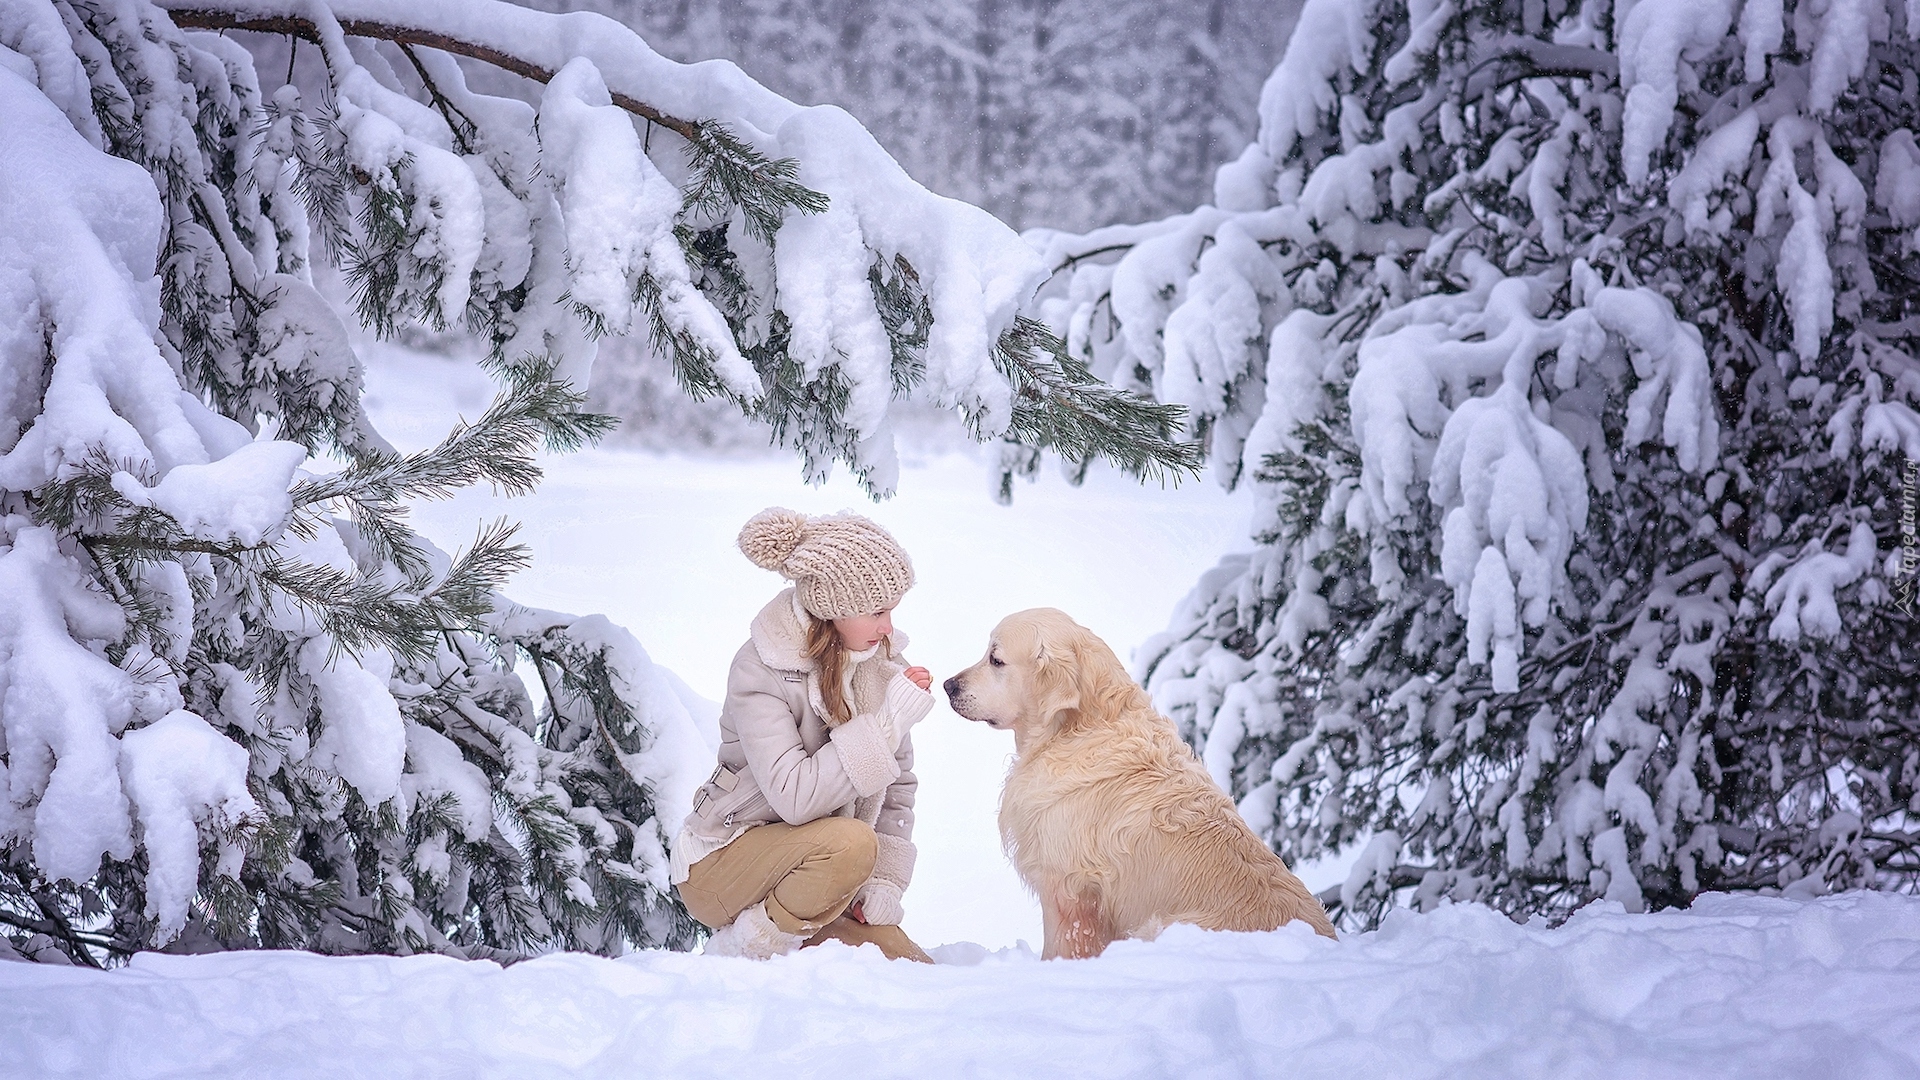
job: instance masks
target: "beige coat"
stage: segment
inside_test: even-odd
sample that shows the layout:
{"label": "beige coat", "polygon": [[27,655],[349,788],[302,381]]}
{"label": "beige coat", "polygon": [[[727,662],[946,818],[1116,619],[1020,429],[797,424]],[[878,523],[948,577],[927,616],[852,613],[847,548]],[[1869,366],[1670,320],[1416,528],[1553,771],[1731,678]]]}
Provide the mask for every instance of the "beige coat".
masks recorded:
{"label": "beige coat", "polygon": [[673,845],[671,878],[675,884],[685,880],[690,866],[754,826],[780,821],[796,825],[830,815],[857,817],[873,826],[881,841],[873,877],[903,891],[910,879],[916,851],[911,841],[916,787],[910,736],[903,736],[895,750],[886,713],[889,690],[898,695],[906,638],[896,631],[890,658],[885,647],[853,667],[850,721],[829,723],[814,662],[805,655],[805,634],[791,587],[774,598],[753,620],[749,640],[734,657],[720,719],[719,767],[696,793],[694,805]]}

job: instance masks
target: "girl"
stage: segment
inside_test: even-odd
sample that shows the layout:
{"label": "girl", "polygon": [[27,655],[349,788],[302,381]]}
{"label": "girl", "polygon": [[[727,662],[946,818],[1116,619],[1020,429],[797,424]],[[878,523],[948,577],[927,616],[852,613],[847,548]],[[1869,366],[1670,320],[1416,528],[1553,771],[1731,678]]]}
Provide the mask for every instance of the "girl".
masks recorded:
{"label": "girl", "polygon": [[911,840],[916,781],[908,730],[933,708],[930,672],[898,659],[907,639],[893,630],[890,613],[914,580],[910,560],[895,540],[873,521],[850,513],[816,517],[773,507],[748,520],[737,543],[751,561],[794,582],[759,613],[732,664],[722,714],[718,768],[700,789],[671,853],[672,879],[690,914],[714,930],[707,953],[767,958],[830,938],[878,944],[889,957],[931,961],[898,927],[917,851]]}

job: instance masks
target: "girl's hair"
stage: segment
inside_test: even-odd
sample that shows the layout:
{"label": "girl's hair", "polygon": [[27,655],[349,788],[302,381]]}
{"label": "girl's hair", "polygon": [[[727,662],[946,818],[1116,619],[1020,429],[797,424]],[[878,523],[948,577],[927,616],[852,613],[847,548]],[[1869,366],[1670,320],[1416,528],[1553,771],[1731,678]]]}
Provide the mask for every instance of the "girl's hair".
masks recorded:
{"label": "girl's hair", "polygon": [[[848,653],[832,621],[810,616],[807,620],[805,654],[814,662],[823,702],[829,714],[824,719],[831,727],[852,719],[851,703],[845,699],[844,691]],[[885,655],[891,657],[892,641],[889,637],[881,642]]]}

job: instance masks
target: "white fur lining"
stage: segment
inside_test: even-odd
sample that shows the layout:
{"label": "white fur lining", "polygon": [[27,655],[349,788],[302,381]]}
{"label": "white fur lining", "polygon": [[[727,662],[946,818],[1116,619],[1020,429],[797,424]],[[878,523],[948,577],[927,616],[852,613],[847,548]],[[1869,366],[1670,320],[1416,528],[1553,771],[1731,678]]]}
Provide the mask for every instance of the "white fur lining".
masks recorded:
{"label": "white fur lining", "polygon": [[901,775],[901,770],[883,722],[873,713],[863,713],[831,730],[830,738],[839,751],[842,765],[855,790],[862,796],[872,796],[881,793]]}
{"label": "white fur lining", "polygon": [[917,848],[910,840],[885,833],[877,834],[879,846],[872,878],[891,883],[903,891],[910,883],[917,858]]}
{"label": "white fur lining", "polygon": [[805,624],[796,606],[795,590],[789,588],[778,595],[763,608],[750,625],[750,638],[762,661],[770,667],[783,671],[811,672],[814,666],[813,661],[805,655]]}

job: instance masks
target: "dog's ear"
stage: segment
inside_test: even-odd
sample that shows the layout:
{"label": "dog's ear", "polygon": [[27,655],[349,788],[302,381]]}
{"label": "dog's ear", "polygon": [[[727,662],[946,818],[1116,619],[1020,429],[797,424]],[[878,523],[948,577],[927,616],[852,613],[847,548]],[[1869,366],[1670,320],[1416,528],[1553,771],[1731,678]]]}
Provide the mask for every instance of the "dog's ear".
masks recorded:
{"label": "dog's ear", "polygon": [[1077,674],[1079,650],[1075,641],[1062,636],[1051,627],[1041,625],[1034,628],[1033,647],[1034,697],[1038,719],[1049,723],[1064,712],[1081,708],[1081,683]]}
{"label": "dog's ear", "polygon": [[1135,704],[1134,698],[1142,692],[1109,646],[1089,630],[1076,626],[1073,645],[1075,655],[1073,665],[1076,684],[1076,706],[1084,713],[1105,716],[1115,715]]}
{"label": "dog's ear", "polygon": [[1140,704],[1141,690],[1107,644],[1088,629],[1062,617],[1059,625],[1049,625],[1035,637],[1035,694],[1039,715],[1044,721],[1075,723],[1075,717],[1112,716]]}

